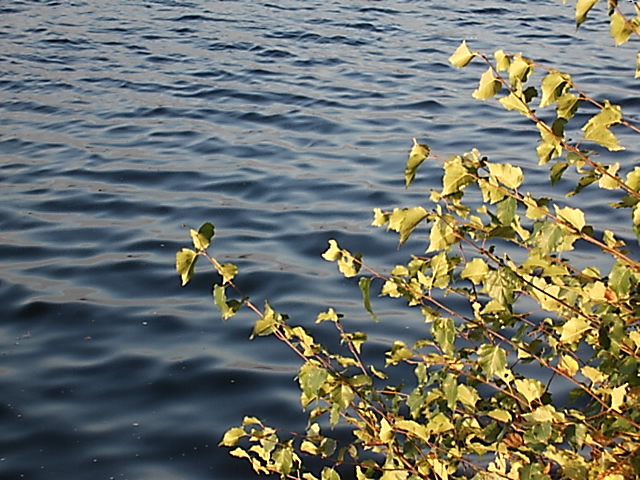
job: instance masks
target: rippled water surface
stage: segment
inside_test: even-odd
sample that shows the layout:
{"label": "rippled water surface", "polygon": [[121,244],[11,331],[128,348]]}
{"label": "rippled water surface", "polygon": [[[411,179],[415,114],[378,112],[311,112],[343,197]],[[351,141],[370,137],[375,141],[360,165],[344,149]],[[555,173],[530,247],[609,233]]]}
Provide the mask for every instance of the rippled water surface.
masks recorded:
{"label": "rippled water surface", "polygon": [[[0,298],[4,312],[0,328],[0,477],[4,479],[238,479],[251,477],[247,466],[216,447],[223,431],[251,413],[284,427],[299,428],[303,424],[294,377],[298,363],[289,352],[265,338],[247,342],[253,319],[247,312],[224,324],[212,306],[210,291],[213,275],[202,273],[185,289],[174,272],[174,251],[188,243],[187,225],[196,227],[208,219],[217,225],[214,254],[241,267],[240,284],[259,304],[266,298],[297,321],[307,323],[329,304],[349,315],[348,326],[370,324],[355,288],[318,257],[331,237],[383,269],[406,256],[411,249],[395,250],[396,238],[370,227],[371,210],[420,203],[439,180],[424,166],[413,190],[404,191],[402,172],[412,136],[423,140],[442,156],[476,147],[493,157],[523,165],[532,185],[545,185],[547,175],[534,160],[536,135],[523,118],[469,97],[483,68],[451,69],[446,60],[464,37],[481,50],[521,51],[552,66],[559,56],[586,91],[638,107],[632,49],[612,46],[603,21],[593,21],[576,33],[571,8],[558,1],[279,1],[275,2],[179,0],[17,1],[0,4],[0,225]],[[375,334],[379,339],[421,331],[420,323],[385,309]],[[582,199],[604,227],[620,220],[602,216],[600,193]],[[634,162],[631,151],[619,159]]]}

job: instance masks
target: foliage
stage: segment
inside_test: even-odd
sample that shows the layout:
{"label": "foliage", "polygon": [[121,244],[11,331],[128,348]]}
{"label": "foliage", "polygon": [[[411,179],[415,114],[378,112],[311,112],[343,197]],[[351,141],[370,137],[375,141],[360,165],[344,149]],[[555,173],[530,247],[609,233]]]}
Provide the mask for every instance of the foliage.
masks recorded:
{"label": "foliage", "polygon": [[[401,245],[417,231],[429,229],[427,250],[383,275],[332,239],[322,258],[335,263],[344,277],[357,277],[365,309],[378,321],[369,297],[374,284],[382,296],[400,299],[419,311],[428,327],[428,335],[412,344],[395,341],[386,353],[382,369],[376,359],[365,360],[366,333],[346,331],[342,315],[331,308],[318,314],[315,323],[332,323],[345,349],[338,354],[315,341],[309,327],[295,326],[267,302],[260,309],[246,297],[229,298],[238,269],[233,264],[222,265],[207,252],[215,230],[210,222],[191,232],[194,248],[178,251],[175,263],[184,285],[190,280],[198,257],[208,258],[222,278],[213,288],[214,300],[226,320],[245,305],[258,315],[252,336],[274,336],[301,357],[298,377],[301,404],[308,414],[307,430],[296,435],[265,425],[256,417],[245,417],[241,425],[227,431],[220,445],[231,448],[230,455],[247,459],[257,474],[278,474],[281,478],[335,480],[342,478],[394,480],[425,479],[620,479],[640,477],[640,264],[629,246],[613,232],[591,225],[586,212],[525,191],[525,174],[521,166],[492,162],[476,150],[442,159],[414,139],[405,171],[405,185],[410,186],[424,160],[442,162],[442,189],[431,192],[430,205],[374,212],[373,224],[398,233]],[[638,129],[626,120],[619,105],[590,98],[577,87],[569,74],[545,67],[521,55],[497,51],[492,58],[470,49],[464,41],[449,60],[456,68],[480,59],[488,66],[472,96],[481,100],[498,96],[499,104],[532,120],[541,137],[535,152],[540,165],[548,165],[551,183],[570,184],[567,196],[581,194],[587,187],[607,190],[619,197],[609,208],[629,210],[629,223],[640,241],[640,166],[625,172],[619,162],[606,164],[595,159],[595,152],[623,150],[613,128]],[[611,33],[617,44],[626,41],[640,26],[640,9],[628,20],[614,0],[608,0]],[[581,126],[582,139],[571,140],[564,134],[583,104],[597,107],[597,113]],[[578,267],[575,252],[594,247],[602,252],[597,266]],[[411,385],[390,385],[394,369],[408,367],[415,377]],[[579,27],[597,0],[577,0],[576,21]],[[325,430],[345,424],[351,435],[334,437]],[[312,469],[305,468],[304,459],[319,459]],[[557,384],[572,385],[567,398]],[[536,71],[543,71],[539,87],[533,81]]]}

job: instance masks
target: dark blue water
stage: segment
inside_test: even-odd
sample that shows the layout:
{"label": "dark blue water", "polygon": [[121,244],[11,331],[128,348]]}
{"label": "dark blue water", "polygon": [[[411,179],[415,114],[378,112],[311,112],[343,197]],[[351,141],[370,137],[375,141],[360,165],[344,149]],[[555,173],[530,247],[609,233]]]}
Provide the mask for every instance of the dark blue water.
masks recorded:
{"label": "dark blue water", "polygon": [[[462,39],[490,53],[499,48],[523,53],[552,65],[559,59],[587,91],[638,107],[633,73],[634,49],[613,46],[601,19],[575,32],[571,7],[558,1],[279,1],[275,2],[190,0],[19,1],[0,4],[0,300],[3,312],[0,324],[0,477],[4,479],[243,479],[251,476],[248,467],[216,446],[223,432],[248,413],[289,429],[304,426],[294,377],[299,364],[287,350],[268,339],[247,340],[254,320],[248,311],[223,324],[209,297],[213,276],[204,268],[189,287],[181,288],[174,267],[174,251],[188,244],[188,229],[212,220],[218,229],[211,254],[241,266],[239,284],[259,305],[265,298],[305,326],[330,305],[347,314],[347,328],[370,328],[356,287],[318,257],[332,237],[351,250],[360,250],[381,271],[427,246],[424,233],[398,252],[395,237],[369,226],[373,207],[409,206],[423,202],[438,180],[438,169],[425,164],[413,189],[405,192],[402,171],[413,136],[444,156],[477,147],[494,158],[522,165],[533,187],[546,185],[547,172],[535,164],[536,133],[519,114],[505,112],[493,103],[470,99],[483,66],[458,71],[446,61]],[[371,334],[382,345],[388,337],[424,335],[424,326],[391,303],[380,303],[382,322]],[[603,216],[603,195],[597,190],[580,201],[593,212],[590,221],[611,229],[623,219]],[[618,158],[629,165],[637,152],[629,149]]]}

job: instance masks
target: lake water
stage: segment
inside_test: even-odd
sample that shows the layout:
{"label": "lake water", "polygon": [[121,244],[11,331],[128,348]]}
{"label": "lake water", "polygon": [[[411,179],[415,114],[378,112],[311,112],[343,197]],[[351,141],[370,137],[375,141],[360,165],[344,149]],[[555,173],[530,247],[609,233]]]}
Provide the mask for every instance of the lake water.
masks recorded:
{"label": "lake water", "polygon": [[[4,479],[121,479],[186,480],[251,478],[249,467],[216,446],[223,432],[249,413],[286,428],[303,426],[294,375],[299,365],[291,353],[270,339],[247,340],[254,320],[249,311],[222,323],[209,295],[214,276],[204,267],[189,286],[181,289],[174,267],[174,251],[189,244],[188,229],[212,220],[218,229],[211,254],[241,266],[239,284],[259,305],[268,297],[276,308],[306,326],[329,305],[347,314],[347,328],[370,328],[355,283],[343,279],[320,255],[332,237],[351,250],[362,250],[372,266],[385,270],[426,246],[424,233],[398,251],[395,236],[369,226],[373,209],[420,204],[439,180],[439,169],[424,165],[412,190],[404,190],[403,167],[414,136],[443,156],[478,148],[493,158],[522,165],[533,188],[546,185],[547,173],[535,160],[536,133],[523,117],[470,97],[484,66],[453,70],[446,60],[463,38],[489,54],[499,48],[533,57],[551,66],[559,60],[587,92],[638,108],[637,81],[633,80],[634,48],[613,46],[602,15],[575,31],[572,8],[556,0],[518,1],[244,1],[166,0],[34,1],[18,0],[0,5],[0,181],[0,297],[3,313],[0,327],[0,477]],[[420,320],[395,311],[393,304],[381,303],[383,321],[371,332],[376,340],[425,334]],[[601,227],[614,228],[627,218],[604,217],[602,191],[578,199]],[[628,168],[636,153],[631,148],[617,158]]]}

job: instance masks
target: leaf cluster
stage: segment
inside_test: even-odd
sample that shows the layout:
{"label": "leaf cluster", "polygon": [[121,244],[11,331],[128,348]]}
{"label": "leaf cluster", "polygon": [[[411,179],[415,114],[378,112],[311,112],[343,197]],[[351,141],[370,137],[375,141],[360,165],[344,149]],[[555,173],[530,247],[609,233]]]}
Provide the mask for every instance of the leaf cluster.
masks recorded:
{"label": "leaf cluster", "polygon": [[[321,257],[336,264],[343,277],[357,278],[364,309],[378,322],[371,299],[372,290],[391,302],[400,302],[424,320],[424,333],[411,344],[396,339],[381,359],[367,353],[367,332],[346,330],[347,319],[330,306],[314,322],[332,325],[342,345],[330,350],[315,339],[311,328],[292,324],[287,315],[277,312],[267,301],[259,308],[232,282],[239,269],[233,264],[222,265],[207,252],[215,230],[210,222],[190,232],[194,248],[178,251],[175,264],[183,285],[190,281],[198,257],[205,256],[221,276],[211,294],[224,319],[234,316],[243,305],[257,314],[251,337],[274,337],[296,353],[301,360],[297,376],[301,406],[309,418],[305,432],[291,433],[266,425],[256,417],[245,417],[241,425],[228,429],[220,443],[234,456],[247,459],[256,473],[304,480],[374,479],[385,480],[450,479],[597,479],[620,480],[640,477],[640,263],[637,246],[590,222],[588,211],[527,191],[525,172],[520,165],[493,162],[476,149],[442,159],[414,138],[404,172],[406,187],[412,184],[424,162],[437,163],[442,170],[441,187],[431,192],[428,204],[389,210],[375,209],[372,224],[397,233],[400,245],[415,235],[425,239],[423,250],[383,274],[333,239]],[[611,128],[627,128],[640,133],[623,115],[621,106],[590,98],[577,87],[569,74],[542,66],[524,56],[497,51],[491,58],[462,43],[450,58],[451,64],[462,69],[478,58],[488,66],[472,96],[483,101],[497,96],[500,104],[529,118],[541,136],[535,154],[539,164],[549,169],[551,184],[557,184],[571,167],[577,180],[564,192],[569,197],[603,189],[618,198],[607,207],[628,210],[628,222],[640,242],[640,168],[594,160],[594,149],[610,155],[623,148]],[[639,13],[629,21],[616,1],[608,0],[612,36],[618,44],[637,33]],[[597,111],[579,126],[583,137],[572,141],[564,132],[584,104]],[[577,266],[575,253],[587,248],[601,252],[597,265]],[[598,0],[576,1],[576,24],[581,25]],[[313,468],[306,466],[309,458],[317,459]],[[538,83],[534,74],[537,70],[544,72]]]}

